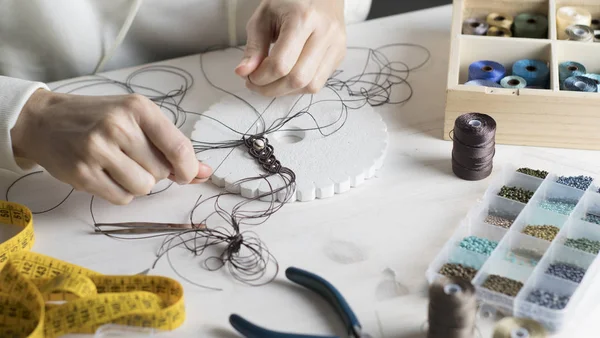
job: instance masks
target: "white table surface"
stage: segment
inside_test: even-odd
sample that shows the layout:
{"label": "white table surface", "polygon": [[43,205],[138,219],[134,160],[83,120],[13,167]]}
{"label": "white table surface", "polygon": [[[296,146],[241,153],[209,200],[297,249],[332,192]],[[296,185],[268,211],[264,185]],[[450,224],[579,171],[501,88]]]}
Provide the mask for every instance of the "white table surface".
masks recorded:
{"label": "white table surface", "polygon": [[[172,335],[178,337],[236,337],[227,317],[235,312],[258,324],[272,329],[317,334],[344,334],[339,320],[319,298],[285,280],[283,270],[289,266],[296,266],[319,274],[334,284],[345,296],[361,320],[366,331],[377,337],[425,337],[420,328],[427,318],[425,270],[470,208],[481,196],[493,177],[477,182],[462,181],[452,174],[450,160],[452,143],[441,140],[443,121],[451,19],[451,6],[445,6],[366,22],[348,28],[348,44],[353,46],[376,47],[389,43],[414,42],[422,44],[431,50],[432,58],[426,67],[410,76],[415,96],[405,106],[385,106],[376,108],[387,122],[390,138],[389,152],[380,174],[359,188],[330,199],[287,205],[256,230],[279,261],[281,269],[277,282],[255,288],[235,283],[225,271],[207,272],[200,268],[201,260],[192,258],[183,250],[172,255],[174,264],[180,273],[197,282],[224,288],[221,292],[203,290],[184,281],[187,321]],[[159,241],[119,241],[91,234],[91,222],[88,211],[89,195],[76,192],[64,205],[50,213],[35,216],[37,240],[33,250],[107,274],[135,274],[149,267]],[[192,204],[200,193],[213,194],[218,191],[213,185],[206,184],[201,186],[175,187],[162,195],[136,200],[130,206],[116,207],[100,202],[95,205],[98,221],[136,220],[185,221]],[[596,167],[600,164],[599,152],[497,146],[496,171],[524,151],[561,162],[580,161]],[[66,186],[37,178],[11,192],[11,199],[35,207],[53,204],[68,191]],[[196,87],[183,104],[188,110],[203,111],[223,94],[210,88],[199,72],[198,55],[164,62],[186,68],[195,75]],[[576,326],[581,332],[572,332],[564,337],[591,337],[587,330],[599,329],[598,321],[584,319]],[[207,56],[206,62],[232,70],[238,60]],[[393,269],[400,285],[395,296],[386,285],[386,268]],[[153,273],[178,278],[165,261],[161,261]],[[5,173],[0,180],[4,190],[16,177]],[[336,256],[350,254],[355,258],[355,263],[342,263]],[[124,77],[131,69],[107,73],[112,78]],[[489,327],[482,324],[483,337],[490,337]],[[239,86],[244,85],[232,75],[224,74]],[[94,94],[110,94],[97,89]]]}

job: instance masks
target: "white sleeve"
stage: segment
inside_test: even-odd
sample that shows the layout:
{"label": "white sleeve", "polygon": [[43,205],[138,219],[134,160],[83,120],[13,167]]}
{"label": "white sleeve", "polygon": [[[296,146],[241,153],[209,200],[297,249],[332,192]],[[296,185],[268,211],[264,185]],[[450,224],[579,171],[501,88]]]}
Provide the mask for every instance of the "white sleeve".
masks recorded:
{"label": "white sleeve", "polygon": [[4,76],[0,76],[0,169],[11,171],[17,173],[21,173],[25,170],[18,165],[13,153],[11,135],[11,130],[15,124],[23,107],[33,93],[40,88],[49,90],[46,84],[38,82],[23,80]]}

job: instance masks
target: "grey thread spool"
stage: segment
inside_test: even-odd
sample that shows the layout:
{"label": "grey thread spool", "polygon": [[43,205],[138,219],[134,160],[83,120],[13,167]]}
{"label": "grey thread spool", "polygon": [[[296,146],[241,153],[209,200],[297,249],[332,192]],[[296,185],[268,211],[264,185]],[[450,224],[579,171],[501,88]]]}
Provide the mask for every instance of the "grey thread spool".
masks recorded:
{"label": "grey thread spool", "polygon": [[574,25],[567,27],[566,32],[568,40],[575,41],[586,42],[590,42],[594,40],[594,32],[589,26],[581,25]]}
{"label": "grey thread spool", "polygon": [[486,22],[482,20],[474,18],[470,18],[466,20],[465,20],[463,24],[463,34],[470,35],[486,35],[487,32],[489,28],[489,24]]}
{"label": "grey thread spool", "polygon": [[447,277],[439,280],[432,284],[429,290],[428,327],[427,338],[474,338],[475,334],[475,326],[477,314],[477,301],[474,287],[470,282],[458,277]]}

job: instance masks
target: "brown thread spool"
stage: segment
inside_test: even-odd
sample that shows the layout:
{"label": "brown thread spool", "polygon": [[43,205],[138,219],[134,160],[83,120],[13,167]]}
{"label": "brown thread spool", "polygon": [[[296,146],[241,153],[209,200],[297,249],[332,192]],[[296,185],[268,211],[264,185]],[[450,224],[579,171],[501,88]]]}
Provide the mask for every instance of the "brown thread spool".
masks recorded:
{"label": "brown thread spool", "polygon": [[484,179],[490,175],[493,169],[493,160],[495,153],[495,138],[496,124],[495,120],[486,114],[474,113],[468,113],[460,116],[456,119],[452,137],[453,141],[452,162],[452,169],[456,176],[463,179],[472,181]]}
{"label": "brown thread spool", "polygon": [[477,300],[474,286],[468,281],[461,278],[453,277],[448,277],[440,279],[432,284],[429,291],[428,327],[427,338],[474,338],[475,334],[475,326],[477,311]]}

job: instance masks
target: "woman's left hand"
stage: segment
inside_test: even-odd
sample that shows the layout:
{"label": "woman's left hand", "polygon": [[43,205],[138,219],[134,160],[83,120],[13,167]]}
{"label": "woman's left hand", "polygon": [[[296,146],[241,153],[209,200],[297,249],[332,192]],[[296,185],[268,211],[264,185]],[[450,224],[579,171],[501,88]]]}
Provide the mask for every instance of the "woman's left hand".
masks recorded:
{"label": "woman's left hand", "polygon": [[[244,58],[235,70],[238,75],[247,79],[246,85],[249,89],[267,96],[274,97],[290,94],[307,93],[316,93],[324,86],[329,77],[342,61],[346,51],[346,37],[344,17],[344,0],[263,0],[247,24],[247,40]],[[274,47],[269,51],[272,41]]]}

